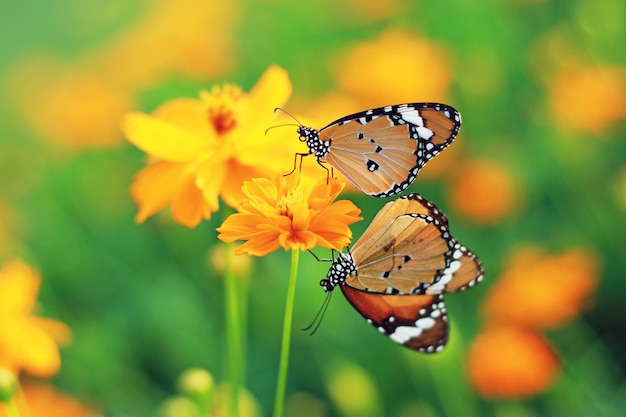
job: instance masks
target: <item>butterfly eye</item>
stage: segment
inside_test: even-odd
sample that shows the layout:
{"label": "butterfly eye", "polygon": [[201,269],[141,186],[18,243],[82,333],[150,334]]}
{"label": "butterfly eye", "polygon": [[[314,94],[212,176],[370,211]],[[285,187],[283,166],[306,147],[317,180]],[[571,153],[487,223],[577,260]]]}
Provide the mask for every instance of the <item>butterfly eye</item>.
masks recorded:
{"label": "butterfly eye", "polygon": [[327,293],[330,289],[330,284],[328,279],[323,279],[320,281],[320,285]]}

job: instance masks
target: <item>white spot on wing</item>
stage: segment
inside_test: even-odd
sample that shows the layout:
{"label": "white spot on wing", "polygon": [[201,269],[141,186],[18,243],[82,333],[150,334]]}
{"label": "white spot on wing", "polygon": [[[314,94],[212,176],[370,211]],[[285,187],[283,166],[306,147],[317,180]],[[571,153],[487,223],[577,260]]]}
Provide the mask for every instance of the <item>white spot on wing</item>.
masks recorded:
{"label": "white spot on wing", "polygon": [[401,113],[403,119],[408,123],[423,127],[423,120],[421,116],[420,115],[418,110],[413,109],[413,110]]}
{"label": "white spot on wing", "polygon": [[400,326],[395,329],[395,331],[388,336],[397,343],[404,344],[413,338],[421,335],[423,331],[421,327],[405,326]]}
{"label": "white spot on wing", "polygon": [[418,126],[416,130],[417,130],[417,132],[421,139],[428,140],[433,136],[434,136],[434,132],[427,128],[422,126]]}

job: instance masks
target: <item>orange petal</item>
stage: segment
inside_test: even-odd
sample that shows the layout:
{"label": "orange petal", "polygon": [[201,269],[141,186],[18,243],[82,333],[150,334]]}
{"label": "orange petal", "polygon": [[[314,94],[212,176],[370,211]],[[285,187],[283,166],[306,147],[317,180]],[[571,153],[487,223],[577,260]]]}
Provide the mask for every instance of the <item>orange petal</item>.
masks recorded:
{"label": "orange petal", "polygon": [[136,175],[131,188],[131,195],[139,207],[139,212],[135,220],[140,223],[144,221],[149,217],[170,204],[184,186],[189,182],[193,182],[194,178],[191,164],[186,164],[172,163],[164,161],[159,161],[145,168]]}
{"label": "orange petal", "polygon": [[469,376],[475,388],[481,396],[491,398],[520,398],[535,395],[546,390],[554,379],[559,366],[558,359],[552,350],[540,334],[530,330],[511,326],[501,327],[490,327],[477,337],[470,348],[467,365]]}
{"label": "orange petal", "polygon": [[210,218],[210,214],[218,209],[212,206],[213,210],[207,209],[207,205],[200,190],[193,181],[187,181],[172,202],[172,214],[174,219],[178,222],[188,227],[192,228],[198,225],[203,218]]}
{"label": "orange petal", "polygon": [[232,161],[228,163],[226,170],[230,174],[225,176],[220,195],[226,204],[233,208],[237,208],[241,204],[245,197],[242,188],[245,182],[258,177],[262,177],[264,173],[253,167],[237,164]]}
{"label": "orange petal", "polygon": [[205,120],[206,116],[201,110],[202,101],[188,99],[183,99],[168,103],[166,109],[161,112],[166,117],[160,117],[158,110],[153,116],[138,112],[127,114],[122,123],[122,129],[128,140],[143,151],[166,161],[179,162],[187,162],[207,155],[216,144],[216,137]]}

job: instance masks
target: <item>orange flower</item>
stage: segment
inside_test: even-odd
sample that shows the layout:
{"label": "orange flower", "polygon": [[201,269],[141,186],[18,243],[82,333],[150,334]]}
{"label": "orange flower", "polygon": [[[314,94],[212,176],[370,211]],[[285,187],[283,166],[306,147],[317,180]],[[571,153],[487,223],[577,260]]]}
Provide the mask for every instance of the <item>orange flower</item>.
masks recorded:
{"label": "orange flower", "polygon": [[247,198],[239,208],[239,212],[229,216],[218,230],[218,238],[226,242],[232,242],[236,240],[248,240],[237,249],[236,253],[263,256],[281,247],[288,249],[308,249],[318,246],[339,250],[348,245],[351,238],[351,232],[348,225],[360,220],[360,211],[352,202],[345,200],[332,203],[346,183],[334,178],[320,180],[316,182],[296,173],[286,177],[278,175],[273,182],[264,178],[257,178],[244,184],[243,191]]}
{"label": "orange flower", "polygon": [[256,177],[270,176],[278,172],[288,172],[293,166],[294,155],[301,145],[293,136],[293,131],[279,129],[270,136],[264,135],[264,130],[275,121],[274,107],[283,105],[291,93],[291,85],[286,72],[279,67],[270,67],[249,94],[243,93],[238,87],[231,85],[215,87],[209,92],[203,92],[200,100],[188,99],[173,100],[160,107],[154,114],[134,113],[127,115],[123,123],[123,130],[129,141],[152,156],[155,161],[137,174],[130,191],[139,208],[137,221],[141,222],[171,203],[174,220],[190,227],[196,226],[203,218],[208,219],[212,212],[218,211],[218,195],[231,207],[237,206],[243,197],[240,190],[244,181]]}
{"label": "orange flower", "polygon": [[612,124],[626,117],[626,74],[623,69],[617,67],[603,66],[587,67],[571,65],[555,75],[548,85],[549,104],[559,126],[566,132],[591,133],[599,135]]}
{"label": "orange flower", "polygon": [[40,377],[48,377],[54,375],[60,369],[60,358],[57,343],[63,343],[69,341],[70,331],[64,324],[50,319],[45,319],[32,315],[35,305],[40,283],[40,278],[34,271],[21,261],[14,260],[4,264],[0,270],[0,366],[9,370],[16,375],[21,371]]}
{"label": "orange flower", "polygon": [[510,213],[519,198],[519,192],[516,186],[514,178],[510,171],[502,164],[486,160],[477,160],[461,164],[454,175],[449,193],[449,197],[453,205],[458,212],[477,222],[490,223],[497,222]]}
{"label": "orange flower", "polygon": [[500,326],[491,326],[476,338],[470,348],[467,363],[467,367],[470,379],[476,390],[481,396],[495,398],[517,398],[531,396],[546,390],[554,379],[558,369],[558,359],[547,343],[539,334],[534,331],[517,327]]}
{"label": "orange flower", "polygon": [[[91,417],[96,415],[93,409],[87,406],[47,385],[30,383],[24,385],[23,390],[16,398],[16,402],[17,408],[21,416],[26,417]],[[14,415],[9,410],[7,405],[0,403],[0,417],[9,417]]]}
{"label": "orange flower", "polygon": [[353,49],[341,55],[332,65],[337,81],[343,89],[359,98],[366,107],[375,107],[404,102],[425,101],[445,101],[451,78],[447,56],[441,48],[424,39],[417,38],[407,32],[392,30],[385,33],[377,39],[356,45]]}
{"label": "orange flower", "polygon": [[558,255],[544,256],[539,251],[527,249],[517,254],[504,274],[494,285],[484,303],[483,313],[488,319],[524,326],[539,328],[553,328],[581,313],[586,305],[586,299],[595,288],[598,280],[598,264],[596,258],[590,253],[582,249],[571,249]]}

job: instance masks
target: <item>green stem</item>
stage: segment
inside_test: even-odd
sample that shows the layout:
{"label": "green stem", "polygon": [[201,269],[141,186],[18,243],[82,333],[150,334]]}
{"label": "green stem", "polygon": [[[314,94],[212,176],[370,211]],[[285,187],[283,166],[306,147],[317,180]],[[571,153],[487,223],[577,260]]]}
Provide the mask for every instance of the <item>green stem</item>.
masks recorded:
{"label": "green stem", "polygon": [[275,401],[273,417],[282,417],[285,397],[289,359],[289,355],[291,332],[297,275],[299,256],[299,249],[292,249],[292,257],[285,310],[281,350]]}
{"label": "green stem", "polygon": [[233,262],[230,245],[226,245],[225,266],[225,270],[226,316],[227,350],[227,354],[229,365],[229,371],[231,384],[230,397],[230,415],[235,416],[239,416],[239,397],[243,371],[242,366],[242,347],[241,324],[240,310],[237,280],[233,267]]}

